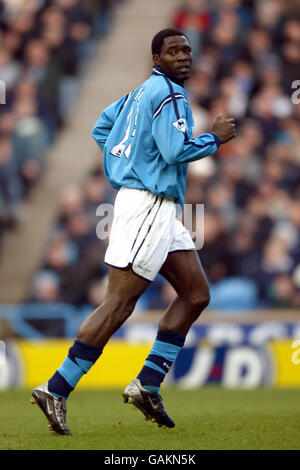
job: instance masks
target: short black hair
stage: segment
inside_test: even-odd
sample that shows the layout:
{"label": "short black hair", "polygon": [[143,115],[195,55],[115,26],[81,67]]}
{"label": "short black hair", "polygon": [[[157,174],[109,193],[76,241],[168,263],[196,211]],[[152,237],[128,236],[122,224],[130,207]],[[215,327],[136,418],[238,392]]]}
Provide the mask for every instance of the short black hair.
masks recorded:
{"label": "short black hair", "polygon": [[151,46],[152,52],[152,54],[160,54],[161,49],[163,45],[164,40],[166,37],[175,36],[183,36],[185,37],[189,40],[186,35],[182,31],[172,28],[167,28],[158,32],[153,38]]}

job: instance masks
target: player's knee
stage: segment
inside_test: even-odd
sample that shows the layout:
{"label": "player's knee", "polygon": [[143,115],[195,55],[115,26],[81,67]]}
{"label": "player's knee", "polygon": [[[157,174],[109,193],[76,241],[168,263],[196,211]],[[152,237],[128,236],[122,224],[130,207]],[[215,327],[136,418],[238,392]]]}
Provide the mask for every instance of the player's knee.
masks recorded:
{"label": "player's knee", "polygon": [[208,285],[203,286],[203,285],[199,286],[195,285],[195,287],[190,291],[188,301],[189,299],[189,302],[192,307],[192,311],[198,312],[198,315],[209,305],[210,301],[210,294]]}
{"label": "player's knee", "polygon": [[118,324],[122,324],[132,313],[134,309],[136,304],[137,298],[131,297],[127,297],[123,295],[117,293],[108,299],[107,299],[111,306],[109,310],[109,317],[108,321],[114,322]]}
{"label": "player's knee", "polygon": [[210,299],[210,297],[209,290],[208,290],[204,292],[203,291],[197,292],[195,292],[190,296],[189,303],[190,306],[188,316],[189,320],[189,325],[193,324],[199,317],[205,308],[209,305]]}

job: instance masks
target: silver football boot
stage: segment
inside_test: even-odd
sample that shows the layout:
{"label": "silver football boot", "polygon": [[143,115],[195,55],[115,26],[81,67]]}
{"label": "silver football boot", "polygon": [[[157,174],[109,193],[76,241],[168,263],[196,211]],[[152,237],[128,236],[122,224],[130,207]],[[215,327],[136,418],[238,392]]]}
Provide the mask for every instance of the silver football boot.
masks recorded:
{"label": "silver football boot", "polygon": [[56,397],[49,392],[48,387],[48,381],[33,390],[31,400],[30,400],[32,404],[37,403],[41,410],[42,410],[48,421],[48,428],[58,434],[65,435],[72,435],[66,424],[66,401],[64,398],[60,398]]}
{"label": "silver football boot", "polygon": [[147,420],[150,420],[157,423],[159,427],[173,428],[175,425],[174,421],[169,417],[165,410],[160,394],[156,392],[151,392],[142,387],[140,380],[136,377],[125,389],[123,393],[123,398],[125,403],[130,403],[137,407],[145,416]]}

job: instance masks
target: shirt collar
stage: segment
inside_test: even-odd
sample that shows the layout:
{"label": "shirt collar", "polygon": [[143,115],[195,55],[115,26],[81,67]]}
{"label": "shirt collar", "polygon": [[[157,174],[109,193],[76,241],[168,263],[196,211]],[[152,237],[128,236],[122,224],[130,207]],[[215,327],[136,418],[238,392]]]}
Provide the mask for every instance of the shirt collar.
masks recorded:
{"label": "shirt collar", "polygon": [[160,66],[154,65],[152,71],[152,75],[162,76],[171,81],[182,87],[184,90],[184,85],[176,82],[169,77],[163,70]]}
{"label": "shirt collar", "polygon": [[155,75],[161,75],[166,76],[165,72],[164,72],[160,66],[154,65],[152,70],[152,74]]}

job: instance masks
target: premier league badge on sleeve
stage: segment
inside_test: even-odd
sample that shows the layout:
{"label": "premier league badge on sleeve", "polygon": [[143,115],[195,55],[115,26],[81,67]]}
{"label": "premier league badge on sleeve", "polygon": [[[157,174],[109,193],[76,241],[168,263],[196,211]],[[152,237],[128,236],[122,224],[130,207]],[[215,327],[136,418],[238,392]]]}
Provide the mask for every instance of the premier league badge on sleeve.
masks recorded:
{"label": "premier league badge on sleeve", "polygon": [[185,133],[186,129],[186,119],[182,118],[181,118],[171,124],[177,129],[177,130],[182,132]]}

